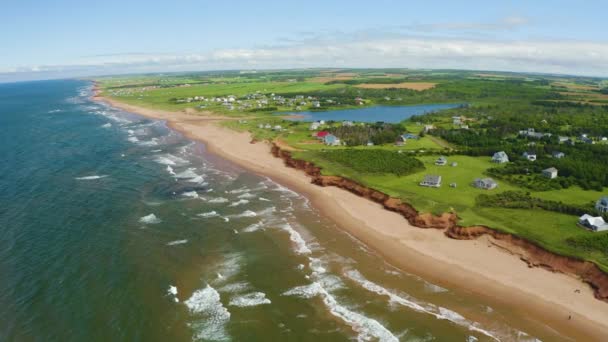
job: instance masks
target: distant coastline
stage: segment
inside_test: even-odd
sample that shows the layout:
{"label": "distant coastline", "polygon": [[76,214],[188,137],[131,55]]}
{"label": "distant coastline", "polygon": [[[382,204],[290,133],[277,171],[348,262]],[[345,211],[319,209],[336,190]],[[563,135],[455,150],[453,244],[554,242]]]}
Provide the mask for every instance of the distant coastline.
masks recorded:
{"label": "distant coastline", "polygon": [[480,239],[463,241],[446,238],[441,229],[420,229],[409,223],[399,213],[387,211],[379,204],[334,186],[322,187],[311,184],[311,180],[304,172],[291,168],[285,167],[283,159],[276,158],[270,153],[272,146],[265,143],[253,143],[249,133],[237,132],[218,126],[217,122],[227,119],[209,112],[202,112],[197,115],[184,112],[168,112],[129,105],[101,95],[99,87],[95,84],[93,99],[149,118],[165,120],[168,126],[192,139],[205,142],[211,152],[230,160],[256,173],[267,176],[307,196],[315,207],[347,231],[380,253],[392,264],[445,285],[456,286],[510,305],[523,314],[531,314],[533,318],[558,327],[568,334],[580,339],[605,339],[608,334],[608,324],[603,317],[608,317],[608,304],[595,299],[591,288],[574,277],[564,274],[550,272],[541,268],[531,268],[521,260],[523,251],[505,241],[501,241],[485,234]]}

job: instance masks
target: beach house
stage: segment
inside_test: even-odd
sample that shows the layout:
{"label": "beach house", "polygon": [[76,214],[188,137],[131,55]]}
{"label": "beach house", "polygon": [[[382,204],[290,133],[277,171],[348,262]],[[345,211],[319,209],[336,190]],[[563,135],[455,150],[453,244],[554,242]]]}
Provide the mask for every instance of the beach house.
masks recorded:
{"label": "beach house", "polygon": [[601,216],[595,217],[587,214],[583,214],[579,219],[579,224],[584,227],[589,229],[595,232],[608,230],[608,225]]}
{"label": "beach house", "polygon": [[537,157],[536,153],[534,152],[525,152],[521,155],[529,161],[536,161]]}
{"label": "beach house", "polygon": [[339,138],[332,134],[329,134],[325,136],[323,142],[324,140],[325,145],[332,146],[339,146],[341,143]]}
{"label": "beach house", "polygon": [[441,186],[441,183],[442,177],[438,175],[426,175],[420,184],[421,186],[430,187],[435,187],[437,188]]}
{"label": "beach house", "polygon": [[492,162],[497,163],[505,163],[509,162],[509,160],[508,155],[504,152],[505,151],[495,152],[492,158]]}
{"label": "beach house", "polygon": [[447,158],[443,156],[441,156],[435,161],[435,165],[440,166],[445,166],[447,163]]}
{"label": "beach house", "polygon": [[316,138],[320,140],[324,140],[325,137],[330,134],[328,131],[320,131],[315,134],[313,134]]}
{"label": "beach house", "polygon": [[596,203],[595,208],[598,212],[603,213],[608,213],[608,196],[602,196]]}
{"label": "beach house", "polygon": [[488,190],[494,189],[499,185],[491,178],[478,178],[474,180],[473,185],[476,188]]}
{"label": "beach house", "polygon": [[558,175],[558,171],[556,168],[552,167],[544,170],[542,170],[542,175],[547,178],[552,179],[556,178]]}

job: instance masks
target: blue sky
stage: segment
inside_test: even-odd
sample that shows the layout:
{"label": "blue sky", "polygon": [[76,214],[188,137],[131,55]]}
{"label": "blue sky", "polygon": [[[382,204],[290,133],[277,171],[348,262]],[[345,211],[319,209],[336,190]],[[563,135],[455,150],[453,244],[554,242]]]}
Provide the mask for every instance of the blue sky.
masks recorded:
{"label": "blue sky", "polygon": [[608,76],[608,41],[605,35],[608,25],[604,17],[608,9],[608,2],[595,0],[479,1],[385,1],[216,1],[194,0],[152,1],[129,0],[83,1],[4,0],[0,6],[0,81],[134,72],[298,67],[383,67],[454,68],[549,72]]}

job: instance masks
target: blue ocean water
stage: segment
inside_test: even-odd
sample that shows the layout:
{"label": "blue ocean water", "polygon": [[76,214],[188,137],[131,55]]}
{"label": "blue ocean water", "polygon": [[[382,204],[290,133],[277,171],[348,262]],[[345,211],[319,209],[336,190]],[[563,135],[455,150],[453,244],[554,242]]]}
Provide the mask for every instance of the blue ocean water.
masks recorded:
{"label": "blue ocean water", "polygon": [[[293,114],[297,114],[299,118],[294,118],[289,120],[304,121],[312,121],[325,120],[342,121],[346,120],[362,122],[368,122],[372,123],[376,122],[397,123],[416,115],[421,115],[442,110],[456,108],[461,104],[423,104],[421,105],[397,106],[378,106],[326,111],[303,111],[293,112]],[[286,114],[286,111],[280,114]]]}
{"label": "blue ocean water", "polygon": [[400,340],[533,340],[529,334],[557,339],[555,332],[539,328],[506,309],[480,299],[473,295],[444,288],[392,267],[375,253],[318,214],[305,198],[261,176],[255,175],[208,153],[203,144],[193,142],[168,129],[163,122],[147,119],[91,101],[91,84],[85,81],[61,80],[0,85],[0,124],[2,140],[0,149],[0,341],[219,341]]}

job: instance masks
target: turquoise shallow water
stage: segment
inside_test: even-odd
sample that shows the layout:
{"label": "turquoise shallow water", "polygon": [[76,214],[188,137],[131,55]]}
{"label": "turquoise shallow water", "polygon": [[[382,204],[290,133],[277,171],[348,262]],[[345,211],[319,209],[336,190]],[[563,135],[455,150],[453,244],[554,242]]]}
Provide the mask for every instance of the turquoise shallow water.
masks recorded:
{"label": "turquoise shallow water", "polygon": [[71,80],[0,85],[0,126],[2,130],[0,188],[0,341],[180,341],[203,340],[290,341],[396,340],[447,341],[560,339],[559,335],[514,312],[467,294],[438,286],[386,264],[376,254],[320,216],[303,197],[275,183],[207,153],[204,145],[188,140],[166,128],[163,122],[149,120],[89,101],[90,83]]}

